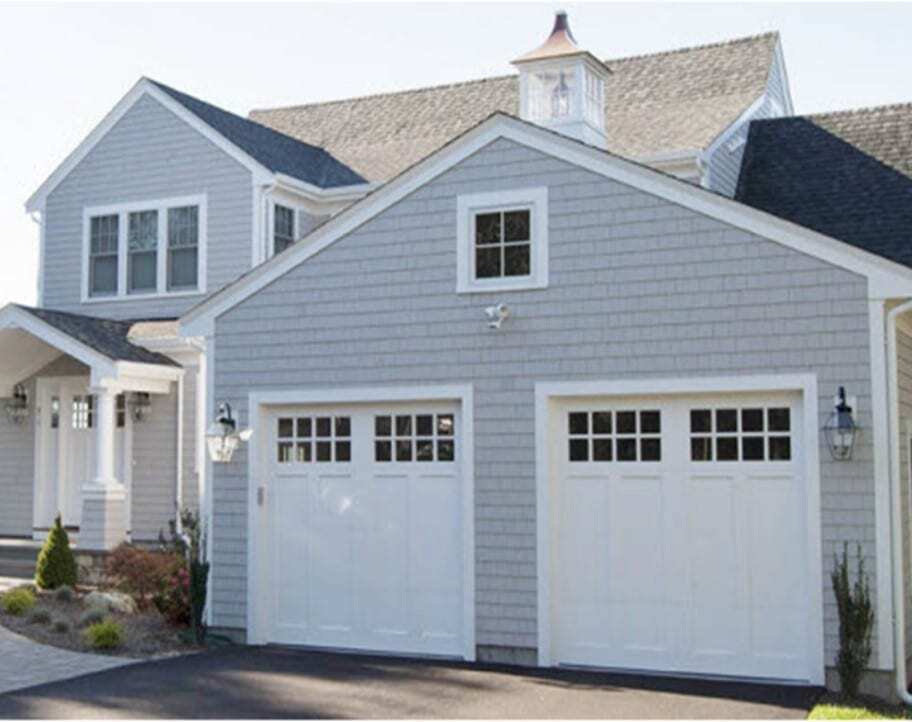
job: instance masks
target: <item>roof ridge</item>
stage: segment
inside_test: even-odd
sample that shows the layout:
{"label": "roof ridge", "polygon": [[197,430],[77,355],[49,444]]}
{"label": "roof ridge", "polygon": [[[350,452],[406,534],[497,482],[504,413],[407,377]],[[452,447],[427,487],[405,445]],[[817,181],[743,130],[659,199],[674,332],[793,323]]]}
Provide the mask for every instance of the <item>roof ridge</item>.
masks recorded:
{"label": "roof ridge", "polygon": [[865,106],[841,110],[826,111],[799,116],[798,117],[812,118],[829,117],[833,116],[858,115],[871,112],[892,109],[908,108],[912,110],[912,101],[906,101],[904,102],[892,103],[879,105]]}
{"label": "roof ridge", "polygon": [[[512,78],[517,78],[518,74],[507,74],[434,85],[426,85],[408,89],[375,93],[370,94],[309,103],[301,103],[290,105],[250,109],[248,118],[254,113],[262,113],[295,110],[328,106],[378,98],[385,98],[437,90],[442,90],[476,84],[501,81]],[[620,63],[652,57],[663,57],[680,53],[739,44],[770,37],[779,37],[779,31],[769,31],[769,32],[721,41],[650,53],[603,59],[604,64]]]}

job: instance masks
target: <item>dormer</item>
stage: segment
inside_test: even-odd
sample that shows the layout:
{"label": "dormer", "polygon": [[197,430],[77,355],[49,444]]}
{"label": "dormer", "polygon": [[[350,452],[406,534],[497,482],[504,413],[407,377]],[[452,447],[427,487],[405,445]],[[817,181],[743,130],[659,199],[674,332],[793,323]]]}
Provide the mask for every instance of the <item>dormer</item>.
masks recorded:
{"label": "dormer", "polygon": [[542,45],[511,62],[519,70],[520,90],[520,115],[523,119],[598,147],[606,148],[605,117],[605,82],[611,71],[604,63],[587,51],[580,48],[570,30],[566,12],[558,11],[551,34]]}

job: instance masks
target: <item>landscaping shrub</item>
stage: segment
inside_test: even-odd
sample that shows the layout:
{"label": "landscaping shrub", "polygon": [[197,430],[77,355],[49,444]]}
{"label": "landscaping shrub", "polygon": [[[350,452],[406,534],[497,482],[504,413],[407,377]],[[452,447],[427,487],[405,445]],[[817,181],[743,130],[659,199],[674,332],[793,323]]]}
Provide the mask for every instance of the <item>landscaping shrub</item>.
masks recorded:
{"label": "landscaping shrub", "polygon": [[68,633],[70,630],[70,625],[67,621],[63,620],[58,620],[53,623],[52,628],[54,632],[62,634]]}
{"label": "landscaping shrub", "polygon": [[155,596],[154,601],[156,608],[171,624],[179,626],[187,626],[191,623],[190,574],[185,565],[180,565],[168,580],[163,591]]}
{"label": "landscaping shrub", "polygon": [[100,650],[108,650],[117,648],[123,643],[123,630],[121,625],[111,620],[106,620],[92,625],[85,630],[84,635],[87,642],[93,649]]}
{"label": "landscaping shrub", "polygon": [[71,603],[75,598],[75,593],[72,587],[64,585],[54,591],[54,599],[59,602],[64,603]]}
{"label": "landscaping shrub", "polygon": [[31,613],[29,619],[29,623],[34,624],[49,624],[51,621],[51,614],[47,610],[39,609]]}
{"label": "landscaping shrub", "polygon": [[173,553],[150,550],[132,546],[125,543],[116,548],[108,558],[105,571],[107,584],[133,597],[140,609],[147,609],[157,596],[164,594],[172,577],[183,563],[181,557]]}
{"label": "landscaping shrub", "polygon": [[34,594],[26,588],[16,588],[5,593],[0,599],[0,605],[7,614],[19,616],[29,611],[35,606],[36,602]]}
{"label": "landscaping shrub", "polygon": [[68,536],[63,526],[59,513],[37,560],[35,582],[40,589],[56,589],[64,585],[71,587],[75,586],[77,582],[77,565],[70,546]]}
{"label": "landscaping shrub", "polygon": [[96,609],[89,609],[81,615],[78,621],[78,627],[85,627],[97,624],[105,620],[105,610],[95,608]]}
{"label": "landscaping shrub", "polygon": [[199,644],[203,644],[206,637],[206,628],[203,618],[206,602],[207,584],[210,565],[205,559],[205,531],[199,515],[195,510],[185,508],[180,513],[180,518],[182,533],[178,534],[175,521],[169,523],[171,540],[166,540],[164,534],[160,534],[160,542],[163,548],[169,549],[181,556],[184,561],[184,570],[178,572],[172,580],[167,600],[167,610],[160,608],[163,614],[170,619],[179,619],[183,623],[190,622],[194,639]]}
{"label": "landscaping shrub", "polygon": [[864,562],[860,544],[858,548],[857,574],[853,585],[850,579],[848,553],[848,544],[845,544],[841,560],[836,556],[831,579],[838,610],[840,643],[836,663],[843,694],[852,697],[856,696],[861,679],[872,652],[872,638],[874,615],[868,579],[864,569]]}

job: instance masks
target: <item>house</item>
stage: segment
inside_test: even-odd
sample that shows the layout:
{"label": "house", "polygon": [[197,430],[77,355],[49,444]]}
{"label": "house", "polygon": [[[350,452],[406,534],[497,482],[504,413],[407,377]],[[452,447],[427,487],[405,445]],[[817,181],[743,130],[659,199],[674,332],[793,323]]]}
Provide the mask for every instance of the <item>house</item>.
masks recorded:
{"label": "house", "polygon": [[[571,665],[822,684],[831,680],[839,633],[828,573],[844,543],[862,548],[876,598],[876,628],[867,689],[889,695],[895,677],[904,688],[911,643],[909,495],[912,434],[912,262],[908,235],[912,173],[912,108],[904,106],[795,118],[778,35],[606,62],[579,47],[560,13],[545,44],[514,61],[516,75],[325,104],[255,111],[246,120],[150,79],[141,80],[27,202],[41,222],[40,308],[9,306],[0,311],[0,384],[11,413],[0,429],[0,534],[40,537],[58,510],[89,552],[154,539],[179,506],[199,506],[208,526],[211,624],[239,640],[537,665]],[[226,403],[252,438],[219,464],[206,455],[206,430]]]}

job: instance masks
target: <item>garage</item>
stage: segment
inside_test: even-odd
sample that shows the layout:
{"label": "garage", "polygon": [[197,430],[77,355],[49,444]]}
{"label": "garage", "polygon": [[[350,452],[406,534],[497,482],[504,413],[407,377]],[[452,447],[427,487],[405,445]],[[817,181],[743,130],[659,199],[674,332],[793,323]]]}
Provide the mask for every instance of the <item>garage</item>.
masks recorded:
{"label": "garage", "polygon": [[812,569],[814,529],[807,510],[813,496],[808,471],[803,398],[799,391],[553,398],[547,403],[550,482],[547,487],[545,561],[549,565],[543,630],[550,636],[550,663],[659,672],[807,681],[814,676],[820,642],[812,608],[819,594],[819,568]]}
{"label": "garage", "polygon": [[266,609],[261,610],[267,642],[330,648],[463,657],[465,645],[465,508],[467,492],[459,402],[425,401],[271,407],[261,416],[268,435],[261,450],[269,476],[265,493],[266,519],[260,553],[267,556]]}

